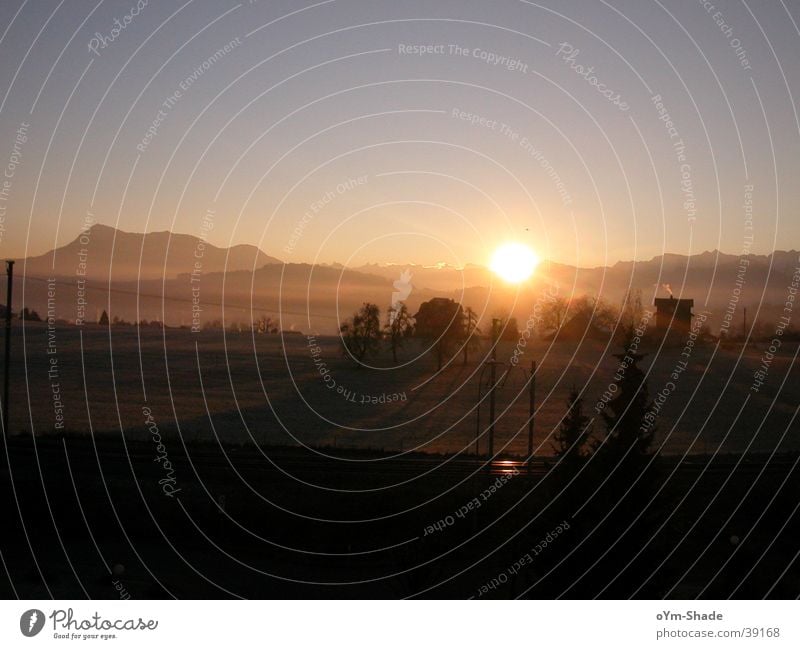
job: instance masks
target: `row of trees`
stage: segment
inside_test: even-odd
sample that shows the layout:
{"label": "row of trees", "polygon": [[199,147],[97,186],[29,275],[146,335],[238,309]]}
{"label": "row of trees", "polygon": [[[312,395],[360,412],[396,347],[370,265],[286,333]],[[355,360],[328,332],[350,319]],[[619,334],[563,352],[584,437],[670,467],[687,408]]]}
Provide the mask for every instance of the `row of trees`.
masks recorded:
{"label": "row of trees", "polygon": [[[383,342],[387,343],[396,363],[398,351],[411,336],[430,341],[440,370],[445,359],[454,348],[460,348],[464,363],[468,362],[469,354],[479,348],[481,332],[478,326],[478,315],[469,307],[465,308],[452,299],[437,297],[423,303],[414,317],[410,315],[406,305],[401,302],[388,308],[385,322],[381,323],[380,308],[374,303],[365,303],[351,318],[340,324],[340,332],[345,352],[360,364],[368,357],[377,353]],[[632,327],[639,323],[643,313],[640,292],[630,292],[623,303],[622,312],[618,311],[600,299],[584,296],[568,299],[556,296],[547,300],[539,311],[536,325],[539,333],[556,332],[572,319],[577,317],[599,329],[611,330],[619,320],[626,327]],[[499,328],[494,334],[501,340],[517,340],[520,334],[517,320],[511,317],[499,319]]]}
{"label": "row of trees", "polygon": [[[133,326],[134,323],[127,321],[116,316],[113,318],[109,318],[107,311],[103,310],[102,314],[99,317],[97,324],[105,326]],[[19,314],[19,318],[24,321],[31,322],[41,322],[42,318],[36,310],[24,307]],[[163,322],[155,320],[147,321],[146,319],[142,319],[138,323],[140,327],[163,327]],[[61,326],[69,325],[70,322],[62,318],[56,318],[55,324]],[[4,316],[3,310],[0,310],[0,316]]]}
{"label": "row of trees", "polygon": [[631,290],[626,293],[619,308],[617,308],[602,298],[585,295],[568,298],[561,296],[551,296],[542,307],[540,314],[539,325],[543,333],[555,333],[575,317],[603,331],[610,331],[617,327],[622,331],[638,325],[644,314],[644,310],[640,290]]}
{"label": "row of trees", "polygon": [[[445,359],[454,348],[460,348],[465,364],[470,354],[480,346],[480,332],[477,314],[469,307],[465,308],[451,299],[437,297],[423,303],[414,317],[410,315],[406,305],[402,302],[388,308],[385,323],[381,323],[380,309],[376,304],[366,303],[350,318],[339,326],[345,352],[361,364],[367,356],[376,354],[383,342],[387,342],[396,363],[398,351],[411,336],[430,340],[440,370]],[[538,333],[557,332],[572,318],[580,317],[598,329],[611,330],[620,316],[618,311],[600,299],[581,296],[571,299],[552,297],[543,304],[537,319]],[[643,312],[640,293],[631,293],[624,302],[622,316],[625,326],[634,326],[641,318]],[[520,334],[516,318],[500,318],[498,331],[494,334],[501,340],[517,340]]]}
{"label": "row of trees", "polygon": [[403,347],[414,331],[414,318],[410,316],[406,305],[401,302],[388,308],[385,324],[381,324],[379,307],[372,303],[365,303],[352,317],[341,324],[340,329],[341,337],[345,352],[354,358],[360,366],[367,357],[376,353],[382,341],[387,341],[391,350],[394,362],[396,363],[398,350]]}
{"label": "row of trees", "polygon": [[360,364],[369,356],[377,353],[382,343],[386,343],[391,351],[394,363],[398,361],[398,352],[412,336],[430,341],[440,370],[445,358],[454,346],[461,347],[465,364],[468,360],[469,353],[479,345],[477,321],[477,316],[470,308],[465,309],[452,299],[434,298],[421,305],[418,313],[412,317],[403,301],[391,306],[387,311],[385,323],[381,323],[380,308],[372,303],[365,303],[352,317],[341,324],[340,331],[344,351]]}

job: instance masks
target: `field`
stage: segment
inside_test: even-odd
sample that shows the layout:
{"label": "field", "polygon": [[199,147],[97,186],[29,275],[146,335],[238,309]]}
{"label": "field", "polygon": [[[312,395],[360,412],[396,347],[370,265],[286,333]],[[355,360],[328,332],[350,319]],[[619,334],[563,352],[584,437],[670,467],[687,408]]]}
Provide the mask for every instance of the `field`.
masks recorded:
{"label": "field", "polygon": [[[375,369],[358,369],[342,355],[336,338],[238,334],[147,328],[59,327],[53,334],[37,324],[15,329],[11,435],[5,440],[0,511],[9,524],[0,547],[9,577],[0,594],[36,598],[281,597],[795,597],[799,568],[796,564],[798,455],[796,346],[780,349],[758,394],[749,389],[764,350],[699,346],[677,379],[671,377],[682,350],[650,351],[643,362],[652,396],[674,381],[659,415],[656,445],[664,450],[648,469],[616,469],[591,460],[584,475],[574,475],[553,459],[550,436],[564,414],[566,396],[573,385],[583,390],[589,414],[618,369],[618,359],[601,345],[533,344],[525,349],[520,366],[536,359],[535,459],[529,471],[513,462],[527,453],[528,375],[516,367],[497,388],[496,451],[506,457],[487,470],[473,454],[482,356],[477,353],[464,365],[460,355],[438,373],[433,355],[410,343],[394,369],[387,351],[374,360]],[[495,590],[485,588],[555,533],[559,541]],[[481,403],[480,452],[487,452],[488,403]],[[512,358],[514,341],[501,343],[497,360]],[[594,433],[602,439],[603,423],[595,416]]]}
{"label": "field", "polygon": [[[372,361],[373,369],[358,368],[342,354],[337,337],[238,333],[131,327],[63,326],[50,333],[42,322],[14,326],[10,433],[124,435],[125,439],[148,439],[153,421],[164,438],[188,443],[220,440],[226,444],[355,448],[401,453],[474,453],[476,432],[482,454],[487,449],[489,371],[483,371],[487,343],[466,362],[457,354],[437,373],[435,359],[420,341],[409,341],[394,367],[387,349]],[[687,359],[680,346],[648,350],[641,366],[647,372],[650,399],[665,391],[657,421],[656,445],[666,454],[784,453],[800,451],[798,424],[792,419],[800,397],[800,370],[795,362],[797,343],[786,343],[778,350],[758,391],[751,390],[767,344],[724,347],[710,343],[696,346]],[[519,457],[527,453],[530,361],[536,360],[534,450],[538,457],[552,455],[551,438],[566,410],[566,400],[572,385],[582,391],[585,412],[594,418],[593,433],[600,439],[605,427],[595,407],[619,370],[618,349],[597,342],[561,343],[532,342],[522,349],[516,368],[509,363],[517,343],[508,340],[498,346],[497,421],[495,427],[495,452]],[[685,370],[672,377],[682,360],[688,360]]]}

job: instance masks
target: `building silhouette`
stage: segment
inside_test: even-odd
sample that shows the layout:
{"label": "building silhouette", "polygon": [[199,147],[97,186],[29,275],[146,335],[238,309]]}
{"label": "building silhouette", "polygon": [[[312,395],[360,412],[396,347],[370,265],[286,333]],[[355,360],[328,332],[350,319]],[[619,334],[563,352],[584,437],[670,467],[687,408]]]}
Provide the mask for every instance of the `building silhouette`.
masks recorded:
{"label": "building silhouette", "polygon": [[688,333],[691,329],[691,320],[693,316],[692,310],[694,303],[693,299],[676,299],[671,294],[669,298],[657,298],[653,301],[656,308],[656,328],[662,333],[668,331],[671,333],[682,334]]}

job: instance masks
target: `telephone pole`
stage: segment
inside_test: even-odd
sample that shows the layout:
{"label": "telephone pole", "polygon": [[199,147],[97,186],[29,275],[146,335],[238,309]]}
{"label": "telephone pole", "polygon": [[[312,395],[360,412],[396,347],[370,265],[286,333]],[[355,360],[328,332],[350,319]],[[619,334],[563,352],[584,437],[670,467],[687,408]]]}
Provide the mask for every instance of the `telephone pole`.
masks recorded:
{"label": "telephone pole", "polygon": [[529,409],[528,432],[528,444],[527,465],[528,473],[530,473],[533,454],[534,413],[535,411],[535,383],[536,361],[531,361],[529,392]]}
{"label": "telephone pole", "polygon": [[494,438],[495,416],[495,396],[496,374],[496,351],[498,339],[497,325],[501,322],[497,319],[492,319],[492,344],[490,365],[490,401],[488,447],[488,451],[490,462],[494,454]]}
{"label": "telephone pole", "polygon": [[[489,408],[488,443],[487,443],[489,459],[494,455],[494,447],[495,401],[495,396],[497,380],[496,373],[496,366],[505,364],[496,360],[496,347],[498,340],[497,330],[500,320],[494,318],[492,322],[490,359],[484,362],[478,378],[478,394],[476,412],[475,455],[479,456],[479,445],[481,418],[481,397],[484,372],[488,368],[490,374],[488,384]],[[491,472],[491,458],[487,464],[487,469]]]}
{"label": "telephone pole", "polygon": [[8,437],[9,417],[9,394],[11,339],[12,303],[13,279],[13,272],[14,260],[6,260],[7,284],[6,313],[5,346],[4,369],[4,389],[2,406],[3,422],[3,434]]}

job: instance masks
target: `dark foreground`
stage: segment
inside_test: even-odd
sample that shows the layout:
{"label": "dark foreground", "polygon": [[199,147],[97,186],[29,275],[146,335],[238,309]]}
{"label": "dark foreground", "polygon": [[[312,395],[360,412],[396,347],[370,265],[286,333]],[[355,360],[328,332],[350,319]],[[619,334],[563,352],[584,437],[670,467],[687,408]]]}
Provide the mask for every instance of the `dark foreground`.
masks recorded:
{"label": "dark foreground", "polygon": [[170,444],[168,462],[158,457],[153,444],[110,438],[46,437],[33,440],[29,435],[7,439],[0,473],[3,523],[0,596],[38,598],[397,598],[401,597],[654,598],[796,598],[800,592],[797,455],[693,457],[689,463],[670,458],[656,460],[638,473],[588,466],[579,476],[566,477],[551,460],[534,462],[530,472],[516,464],[497,464],[488,471],[474,458],[422,455],[394,459],[368,452],[319,451],[210,444]]}

